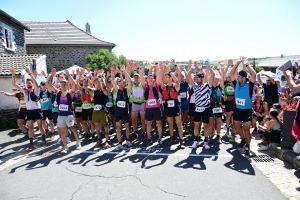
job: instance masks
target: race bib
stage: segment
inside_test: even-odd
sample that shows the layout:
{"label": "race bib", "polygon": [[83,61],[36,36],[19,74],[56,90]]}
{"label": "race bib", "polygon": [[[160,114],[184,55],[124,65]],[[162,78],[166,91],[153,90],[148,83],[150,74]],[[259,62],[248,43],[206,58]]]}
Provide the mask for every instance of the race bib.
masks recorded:
{"label": "race bib", "polygon": [[196,107],[195,110],[197,112],[202,112],[206,109],[203,107]]}
{"label": "race bib", "polygon": [[24,102],[20,102],[20,107],[25,107],[26,105],[26,103]]}
{"label": "race bib", "polygon": [[68,111],[68,105],[66,105],[60,104],[59,107],[59,111]]}
{"label": "race bib", "polygon": [[228,92],[234,92],[234,88],[230,86],[228,86],[227,89]]}
{"label": "race bib", "polygon": [[43,103],[45,103],[49,101],[49,99],[47,98],[42,98],[41,101]]}
{"label": "race bib", "polygon": [[175,107],[175,101],[173,100],[169,100],[168,102],[167,100],[168,106],[169,107]]}
{"label": "race bib", "polygon": [[107,102],[106,105],[106,107],[113,107],[113,103],[109,102]]}
{"label": "race bib", "polygon": [[57,101],[54,101],[53,105],[54,107],[58,107]]}
{"label": "race bib", "polygon": [[75,112],[82,112],[82,107],[75,107]]}
{"label": "race bib", "polygon": [[245,99],[236,98],[236,104],[241,106],[245,106]]}
{"label": "race bib", "polygon": [[156,104],[156,99],[151,99],[149,100],[148,100],[147,104],[148,102],[148,106],[155,106]]}
{"label": "race bib", "polygon": [[137,102],[138,101],[142,100],[142,97],[138,97],[134,96],[134,98]]}
{"label": "race bib", "polygon": [[97,111],[101,110],[102,109],[102,105],[97,105],[99,104],[95,105],[94,106],[94,110]]}
{"label": "race bib", "polygon": [[187,97],[187,93],[186,92],[182,92],[181,94],[180,92],[180,98],[186,98]]}
{"label": "race bib", "polygon": [[83,103],[83,109],[91,109],[91,104],[89,104],[85,103],[84,105]]}
{"label": "race bib", "polygon": [[219,108],[213,108],[212,110],[213,114],[222,113],[222,110],[219,106]]}
{"label": "race bib", "polygon": [[118,101],[117,103],[117,107],[124,108],[126,107],[126,102],[124,101]]}

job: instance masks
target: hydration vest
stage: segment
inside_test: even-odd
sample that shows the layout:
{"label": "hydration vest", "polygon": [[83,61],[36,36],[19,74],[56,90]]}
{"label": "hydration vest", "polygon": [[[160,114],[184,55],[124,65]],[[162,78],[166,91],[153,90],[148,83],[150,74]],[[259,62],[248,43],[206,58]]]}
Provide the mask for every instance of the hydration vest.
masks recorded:
{"label": "hydration vest", "polygon": [[[157,90],[156,89],[155,84],[153,84],[152,91],[155,98],[155,99],[159,99],[159,95]],[[147,83],[144,95],[145,96],[145,100],[148,100],[149,96],[149,86]]]}

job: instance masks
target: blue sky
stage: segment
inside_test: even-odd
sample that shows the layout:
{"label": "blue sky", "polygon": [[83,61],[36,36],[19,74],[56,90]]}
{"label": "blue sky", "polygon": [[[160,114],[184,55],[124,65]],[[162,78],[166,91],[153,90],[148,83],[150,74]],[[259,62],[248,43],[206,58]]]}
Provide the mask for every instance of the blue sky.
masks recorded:
{"label": "blue sky", "polygon": [[300,0],[197,0],[92,0],[47,0],[0,0],[0,8],[20,21],[38,21],[59,22],[68,20],[80,28],[85,30],[86,21],[91,25],[91,34],[100,39],[117,44],[113,51],[116,55],[124,54],[127,58],[140,60],[147,59],[169,60],[173,58],[177,60],[202,59],[216,59],[237,58],[241,55],[252,57],[291,55],[300,54]]}

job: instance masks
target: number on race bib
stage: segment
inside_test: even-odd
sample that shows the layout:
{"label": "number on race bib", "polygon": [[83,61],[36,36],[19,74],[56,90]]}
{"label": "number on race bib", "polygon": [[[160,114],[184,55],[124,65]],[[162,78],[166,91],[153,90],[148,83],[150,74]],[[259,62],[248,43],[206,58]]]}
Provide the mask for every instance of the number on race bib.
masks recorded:
{"label": "number on race bib", "polygon": [[149,100],[148,100],[147,104],[148,102],[148,106],[155,106],[156,104],[156,99],[151,99]]}
{"label": "number on race bib", "polygon": [[195,110],[197,112],[202,112],[206,109],[203,107],[196,107]]}
{"label": "number on race bib", "polygon": [[20,105],[22,107],[26,106],[26,103],[25,102],[21,102]]}
{"label": "number on race bib", "polygon": [[113,107],[113,103],[109,102],[107,102],[106,105],[106,107]]}
{"label": "number on race bib", "polygon": [[43,103],[48,102],[50,100],[47,98],[42,98],[41,101]]}
{"label": "number on race bib", "polygon": [[126,107],[126,102],[124,101],[118,101],[117,103],[117,107],[124,108]]}
{"label": "number on race bib", "polygon": [[187,93],[186,92],[182,92],[181,94],[180,92],[180,98],[186,98],[187,97]]}
{"label": "number on race bib", "polygon": [[245,99],[236,98],[236,104],[241,106],[245,106]]}
{"label": "number on race bib", "polygon": [[234,92],[234,88],[230,86],[228,86],[227,89],[228,92]]}
{"label": "number on race bib", "polygon": [[94,106],[94,110],[97,111],[101,110],[102,109],[102,105],[98,105],[98,104]]}
{"label": "number on race bib", "polygon": [[84,104],[83,105],[83,109],[90,109],[91,108],[91,104],[86,103]]}
{"label": "number on race bib", "polygon": [[61,105],[59,105],[59,110],[62,111],[68,111],[68,105],[59,104]]}
{"label": "number on race bib", "polygon": [[175,107],[175,101],[173,100],[169,100],[168,102],[167,100],[168,106],[169,107]]}
{"label": "number on race bib", "polygon": [[212,109],[213,113],[213,114],[222,113],[222,109],[220,107],[218,108],[214,108]]}
{"label": "number on race bib", "polygon": [[75,107],[75,112],[82,112],[82,107]]}

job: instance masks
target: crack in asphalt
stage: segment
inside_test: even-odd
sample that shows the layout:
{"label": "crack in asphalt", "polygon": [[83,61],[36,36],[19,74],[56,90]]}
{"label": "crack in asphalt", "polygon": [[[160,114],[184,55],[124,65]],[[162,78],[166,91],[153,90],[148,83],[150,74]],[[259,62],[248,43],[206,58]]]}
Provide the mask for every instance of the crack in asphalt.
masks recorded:
{"label": "crack in asphalt", "polygon": [[90,180],[86,183],[82,183],[76,191],[74,192],[73,193],[71,197],[71,200],[73,199],[75,194],[80,190],[82,186],[87,184],[91,182],[93,179]]}
{"label": "crack in asphalt", "polygon": [[30,197],[21,198],[18,200],[26,199],[37,198],[39,196],[34,196]]}
{"label": "crack in asphalt", "polygon": [[157,188],[163,192],[167,194],[171,194],[177,196],[187,198],[185,197],[189,197],[184,195],[174,193],[168,192],[159,187],[155,187]]}

